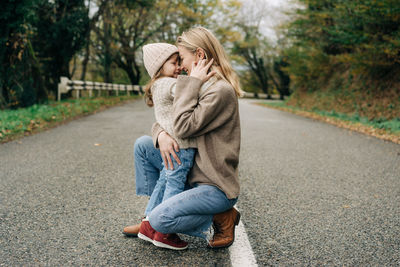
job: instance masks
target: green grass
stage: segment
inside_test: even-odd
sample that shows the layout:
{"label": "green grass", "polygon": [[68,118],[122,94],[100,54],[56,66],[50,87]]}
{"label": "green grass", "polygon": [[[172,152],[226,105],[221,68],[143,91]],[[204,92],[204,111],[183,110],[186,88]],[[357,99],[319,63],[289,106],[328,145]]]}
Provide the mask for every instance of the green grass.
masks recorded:
{"label": "green grass", "polygon": [[58,102],[53,101],[42,105],[34,105],[30,107],[13,110],[0,110],[0,142],[12,140],[21,136],[36,132],[52,127],[61,123],[83,115],[90,114],[100,109],[118,104],[130,100],[137,98],[137,96],[115,96],[113,97],[87,98],[82,98],[78,100],[66,100]]}
{"label": "green grass", "polygon": [[326,117],[330,117],[338,119],[355,123],[359,123],[367,126],[371,126],[377,129],[382,129],[390,133],[400,134],[400,117],[391,120],[381,119],[368,120],[368,117],[362,117],[357,114],[350,115],[342,113],[338,113],[334,111],[327,111],[319,110],[314,108],[314,109],[309,110],[287,105],[285,102],[266,102],[265,105],[273,107],[280,107],[287,108],[294,111],[303,111],[312,112],[319,115]]}

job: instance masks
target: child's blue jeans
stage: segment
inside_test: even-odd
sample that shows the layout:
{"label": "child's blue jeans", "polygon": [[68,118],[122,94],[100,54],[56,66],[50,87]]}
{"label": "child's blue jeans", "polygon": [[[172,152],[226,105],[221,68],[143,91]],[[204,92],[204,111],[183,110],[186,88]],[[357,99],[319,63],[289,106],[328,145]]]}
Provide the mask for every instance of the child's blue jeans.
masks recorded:
{"label": "child's blue jeans", "polygon": [[174,158],[170,157],[173,163],[173,170],[168,169],[164,166],[160,173],[160,176],[152,193],[149,201],[145,211],[146,216],[150,214],[152,210],[162,202],[168,199],[173,196],[178,194],[184,191],[188,173],[193,166],[194,156],[197,150],[193,148],[188,148],[186,149],[181,149],[176,153],[179,158],[181,162],[181,165],[178,165]]}

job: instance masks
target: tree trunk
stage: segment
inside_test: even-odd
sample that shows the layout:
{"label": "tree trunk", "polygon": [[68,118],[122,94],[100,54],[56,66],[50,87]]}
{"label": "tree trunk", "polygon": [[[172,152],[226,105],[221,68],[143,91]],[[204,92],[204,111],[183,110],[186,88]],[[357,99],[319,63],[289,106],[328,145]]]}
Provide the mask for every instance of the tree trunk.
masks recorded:
{"label": "tree trunk", "polygon": [[[108,1],[106,0],[102,0],[101,2],[100,0],[100,5],[97,12],[96,13],[92,18],[90,21],[89,29],[87,33],[86,39],[86,43],[84,59],[82,63],[82,68],[81,79],[83,82],[86,78],[87,66],[89,61],[90,55],[90,40],[92,30],[95,28],[96,23],[99,19],[99,18],[104,12],[104,11],[107,7]],[[88,18],[90,12],[91,0],[89,0],[88,3]]]}
{"label": "tree trunk", "polygon": [[271,99],[270,92],[269,93],[268,78],[262,70],[259,69],[255,71],[258,79],[261,86],[262,91],[266,94],[267,94],[267,99]]}
{"label": "tree trunk", "polygon": [[112,34],[111,33],[111,26],[109,21],[111,21],[110,10],[106,9],[104,13],[105,18],[104,21],[104,37],[103,39],[105,51],[104,58],[104,81],[107,83],[112,83],[111,68],[112,58],[111,53],[110,42]]}
{"label": "tree trunk", "polygon": [[48,101],[48,93],[45,87],[40,67],[40,63],[39,62],[35,56],[35,52],[34,51],[31,43],[29,39],[27,45],[30,53],[31,69],[34,82],[34,88],[36,92],[35,91],[38,102]]}
{"label": "tree trunk", "polygon": [[81,78],[80,80],[84,81],[86,77],[87,67],[89,59],[90,49],[90,33],[88,38],[85,50],[85,54],[84,59],[82,63],[82,69]]}
{"label": "tree trunk", "polygon": [[77,67],[76,59],[76,55],[74,55],[73,60],[73,66],[71,72],[71,79],[74,75]]}
{"label": "tree trunk", "polygon": [[140,77],[140,73],[135,73],[132,68],[127,67],[129,68],[124,68],[124,70],[127,74],[129,78],[132,85],[138,85],[139,83]]}

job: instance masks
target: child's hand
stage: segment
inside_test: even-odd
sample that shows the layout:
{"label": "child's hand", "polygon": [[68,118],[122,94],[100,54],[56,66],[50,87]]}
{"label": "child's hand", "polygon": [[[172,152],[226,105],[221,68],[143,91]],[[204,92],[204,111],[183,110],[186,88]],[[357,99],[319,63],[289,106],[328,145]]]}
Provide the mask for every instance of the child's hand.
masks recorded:
{"label": "child's hand", "polygon": [[201,59],[196,66],[195,62],[192,63],[192,67],[191,69],[190,76],[193,77],[197,78],[203,81],[204,82],[206,81],[214,75],[217,73],[214,71],[209,72],[211,73],[207,73],[213,62],[213,60],[212,58],[208,64],[206,64],[206,59]]}

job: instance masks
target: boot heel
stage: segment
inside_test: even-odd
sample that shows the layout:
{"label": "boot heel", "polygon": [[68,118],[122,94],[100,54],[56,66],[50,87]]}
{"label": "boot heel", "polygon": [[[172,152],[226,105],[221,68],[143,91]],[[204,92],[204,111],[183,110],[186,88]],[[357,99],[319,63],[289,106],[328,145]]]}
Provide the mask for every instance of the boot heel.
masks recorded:
{"label": "boot heel", "polygon": [[238,225],[240,220],[241,215],[239,211],[237,215],[234,223],[236,224],[234,225]]}

